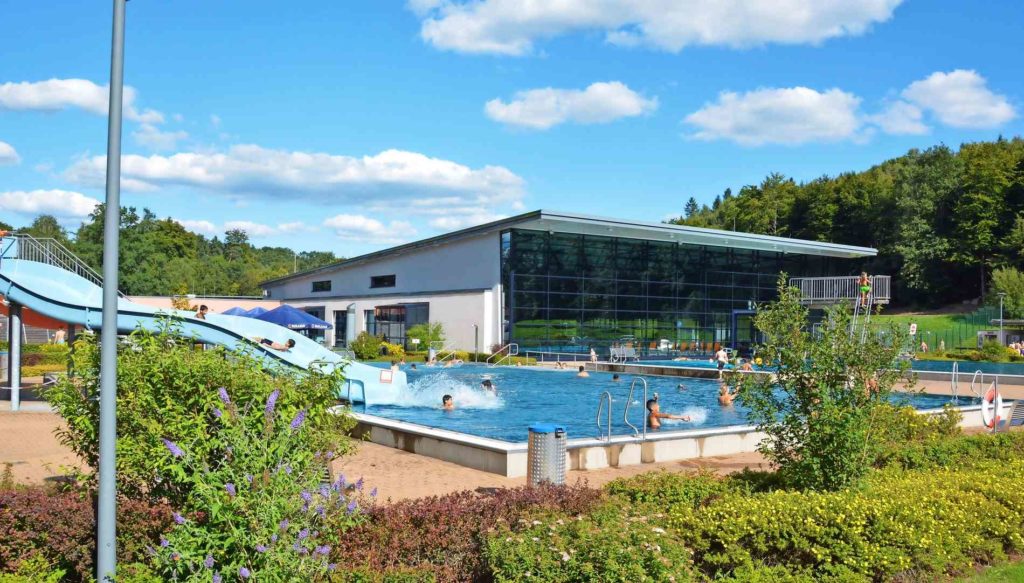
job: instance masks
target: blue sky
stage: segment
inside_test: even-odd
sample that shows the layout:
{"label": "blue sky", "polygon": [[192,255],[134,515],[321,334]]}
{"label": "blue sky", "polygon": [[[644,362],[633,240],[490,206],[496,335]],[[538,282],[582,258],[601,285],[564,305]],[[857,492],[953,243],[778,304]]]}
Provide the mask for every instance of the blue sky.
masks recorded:
{"label": "blue sky", "polygon": [[[1016,0],[973,2],[942,0],[570,0],[546,3],[505,0],[433,0],[312,3],[132,0],[128,6],[126,82],[132,89],[124,133],[123,203],[151,209],[208,236],[241,225],[257,243],[329,250],[348,256],[527,210],[546,208],[645,220],[677,215],[690,195],[708,203],[728,186],[736,190],[776,170],[801,180],[869,166],[910,149],[1023,134],[1024,86],[1018,56],[1024,53],[1024,5]],[[40,212],[51,212],[74,227],[102,196],[111,13],[109,2],[5,2],[0,12],[0,217],[18,225]]]}

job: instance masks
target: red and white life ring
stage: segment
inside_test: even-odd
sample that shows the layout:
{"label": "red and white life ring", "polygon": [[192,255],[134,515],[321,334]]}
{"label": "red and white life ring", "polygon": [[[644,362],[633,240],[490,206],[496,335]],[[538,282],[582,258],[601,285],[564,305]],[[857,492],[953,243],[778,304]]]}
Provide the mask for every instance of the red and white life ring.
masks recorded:
{"label": "red and white life ring", "polygon": [[1002,411],[1003,403],[1001,396],[993,385],[985,394],[982,400],[981,409],[984,425],[988,428],[993,428],[997,426],[1001,420],[1000,416]]}

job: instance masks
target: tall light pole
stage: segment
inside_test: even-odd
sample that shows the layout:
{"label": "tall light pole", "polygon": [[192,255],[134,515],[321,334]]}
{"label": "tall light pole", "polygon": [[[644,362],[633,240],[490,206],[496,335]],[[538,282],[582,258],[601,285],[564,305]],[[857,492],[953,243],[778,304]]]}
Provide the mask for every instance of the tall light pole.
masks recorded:
{"label": "tall light pole", "polygon": [[117,323],[120,203],[119,192],[122,122],[122,104],[125,18],[126,0],[113,0],[113,22],[109,98],[108,133],[106,176],[106,193],[104,221],[102,319],[100,373],[99,473],[96,542],[97,547],[96,580],[102,582],[114,580],[116,561],[116,449]]}
{"label": "tall light pole", "polygon": [[1005,344],[1003,313],[1004,314],[1003,308],[1004,304],[1005,292],[998,292],[999,300],[1000,300],[999,339],[1000,343]]}

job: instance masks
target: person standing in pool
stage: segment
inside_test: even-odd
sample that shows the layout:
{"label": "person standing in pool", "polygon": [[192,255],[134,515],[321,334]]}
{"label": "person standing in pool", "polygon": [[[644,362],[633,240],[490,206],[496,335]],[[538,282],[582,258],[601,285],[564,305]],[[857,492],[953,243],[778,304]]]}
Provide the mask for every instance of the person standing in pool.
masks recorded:
{"label": "person standing in pool", "polygon": [[661,412],[657,398],[652,398],[647,401],[646,406],[648,413],[648,417],[647,421],[649,429],[659,429],[661,426],[661,419],[672,419],[681,420],[687,422],[691,420],[690,416],[669,414]]}
{"label": "person standing in pool", "polygon": [[455,408],[453,398],[450,394],[445,394],[442,398],[442,410],[452,410]]}
{"label": "person standing in pool", "polygon": [[578,369],[577,378],[586,378],[590,376],[589,374],[585,369],[585,367],[581,365]]}
{"label": "person standing in pool", "polygon": [[718,400],[721,406],[732,406],[735,395],[735,392],[730,390],[729,386],[724,381],[720,385]]}
{"label": "person standing in pool", "polygon": [[725,347],[721,347],[715,354],[715,359],[717,363],[717,367],[719,374],[719,379],[722,376],[725,366],[728,362],[729,357],[727,351]]}
{"label": "person standing in pool", "polygon": [[612,382],[620,382],[621,379],[619,374],[618,373],[614,373],[612,378]]}
{"label": "person standing in pool", "polygon": [[871,291],[871,282],[867,272],[862,272],[858,280],[858,283],[862,307],[867,307],[868,303],[868,297]]}

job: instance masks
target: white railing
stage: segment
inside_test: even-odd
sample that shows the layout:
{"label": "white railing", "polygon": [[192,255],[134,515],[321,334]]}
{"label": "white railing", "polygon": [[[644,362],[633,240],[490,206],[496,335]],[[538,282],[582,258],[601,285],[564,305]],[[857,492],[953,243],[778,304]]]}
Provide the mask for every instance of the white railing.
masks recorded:
{"label": "white railing", "polygon": [[[825,277],[791,278],[789,282],[790,286],[798,288],[804,303],[833,303],[860,298],[859,276],[838,276],[836,277]],[[871,286],[871,295],[873,303],[882,304],[888,303],[891,297],[890,292],[891,280],[890,276],[870,276]]]}
{"label": "white railing", "polygon": [[[13,246],[4,249],[3,256],[7,258],[37,262],[57,267],[73,273],[85,279],[98,286],[103,287],[103,278],[87,264],[57,241],[49,238],[38,239],[26,234],[13,234],[6,238],[15,240]],[[124,296],[119,290],[118,295]]]}
{"label": "white railing", "polygon": [[510,360],[519,354],[519,346],[515,343],[511,343],[504,346],[487,358],[485,362],[491,367],[499,366],[503,363]]}

